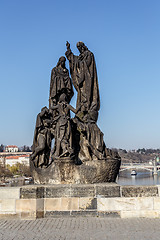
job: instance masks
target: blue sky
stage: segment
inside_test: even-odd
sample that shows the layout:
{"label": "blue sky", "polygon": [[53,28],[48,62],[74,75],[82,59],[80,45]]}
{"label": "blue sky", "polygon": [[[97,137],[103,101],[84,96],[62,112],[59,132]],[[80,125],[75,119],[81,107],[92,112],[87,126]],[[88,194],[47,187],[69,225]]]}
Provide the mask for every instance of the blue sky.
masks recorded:
{"label": "blue sky", "polygon": [[[56,64],[60,56],[64,55],[66,49],[65,44],[67,39],[68,40],[74,53],[78,54],[76,47],[77,41],[83,41],[94,54],[96,60],[99,82],[101,102],[98,124],[104,134],[104,138],[107,146],[112,147],[131,149],[138,148],[160,148],[160,13],[160,0],[116,0],[112,1],[106,0],[93,1],[87,0],[76,1],[26,0],[28,1],[16,0],[0,0],[0,79],[1,83],[0,90],[1,113],[0,124],[0,143],[6,144],[15,144],[19,146],[26,145],[32,145],[36,116],[44,105],[48,106],[50,76],[51,70]],[[76,94],[70,103],[75,107],[76,99]]]}

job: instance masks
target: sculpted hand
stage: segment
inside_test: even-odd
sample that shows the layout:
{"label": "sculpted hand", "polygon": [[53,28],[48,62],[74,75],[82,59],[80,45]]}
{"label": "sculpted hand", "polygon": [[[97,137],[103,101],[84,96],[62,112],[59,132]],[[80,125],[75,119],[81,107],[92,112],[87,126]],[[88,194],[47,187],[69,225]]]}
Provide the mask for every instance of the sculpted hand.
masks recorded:
{"label": "sculpted hand", "polygon": [[70,44],[67,40],[66,45],[68,51],[70,48]]}

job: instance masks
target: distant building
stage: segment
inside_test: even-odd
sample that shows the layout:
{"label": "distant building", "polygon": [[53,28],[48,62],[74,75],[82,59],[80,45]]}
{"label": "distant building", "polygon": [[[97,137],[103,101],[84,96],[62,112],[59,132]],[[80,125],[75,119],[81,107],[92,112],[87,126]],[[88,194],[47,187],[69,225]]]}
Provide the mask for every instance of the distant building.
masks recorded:
{"label": "distant building", "polygon": [[5,148],[5,152],[18,152],[18,147],[14,145],[7,145]]}
{"label": "distant building", "polygon": [[27,166],[29,166],[29,156],[31,155],[27,154],[26,155],[22,155],[10,156],[6,156],[5,160],[5,164],[8,165],[12,166],[18,163],[23,164]]}

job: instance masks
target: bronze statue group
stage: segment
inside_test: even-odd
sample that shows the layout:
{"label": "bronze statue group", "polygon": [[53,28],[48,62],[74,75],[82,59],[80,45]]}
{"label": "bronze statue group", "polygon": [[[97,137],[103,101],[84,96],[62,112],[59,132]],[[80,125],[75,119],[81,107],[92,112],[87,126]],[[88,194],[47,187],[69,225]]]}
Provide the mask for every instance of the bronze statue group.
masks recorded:
{"label": "bronze statue group", "polygon": [[[35,168],[47,168],[54,161],[58,161],[72,159],[75,164],[83,164],[84,161],[103,160],[109,157],[119,158],[118,154],[106,148],[103,138],[103,134],[96,124],[98,117],[98,113],[100,106],[99,88],[95,61],[93,53],[87,48],[83,42],[78,42],[77,47],[80,53],[79,56],[75,56],[70,49],[70,43],[66,43],[67,50],[65,54],[66,58],[64,56],[60,57],[56,66],[52,69],[50,85],[49,108],[45,107],[41,109],[41,111],[37,116],[37,118],[33,142],[31,160],[33,161]],[[77,92],[77,98],[76,109],[69,104],[74,93],[72,83]],[[71,78],[70,77],[69,72],[65,65],[66,59],[68,59],[69,63]],[[70,111],[76,114],[74,118],[70,117]],[[54,146],[51,150],[51,143],[54,138]]]}

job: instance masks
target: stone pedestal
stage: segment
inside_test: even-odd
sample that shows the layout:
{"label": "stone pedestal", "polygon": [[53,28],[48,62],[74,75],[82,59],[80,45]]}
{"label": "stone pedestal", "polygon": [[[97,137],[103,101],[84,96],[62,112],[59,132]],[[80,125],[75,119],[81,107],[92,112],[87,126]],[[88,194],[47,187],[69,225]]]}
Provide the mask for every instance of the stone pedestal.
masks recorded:
{"label": "stone pedestal", "polygon": [[49,166],[46,168],[35,168],[32,161],[30,162],[32,174],[34,181],[35,184],[89,184],[96,183],[111,182],[115,182],[117,175],[118,174],[121,161],[118,159],[95,160],[82,162],[84,163],[80,165],[76,165],[73,160],[69,159],[63,159],[61,160],[57,160]]}

